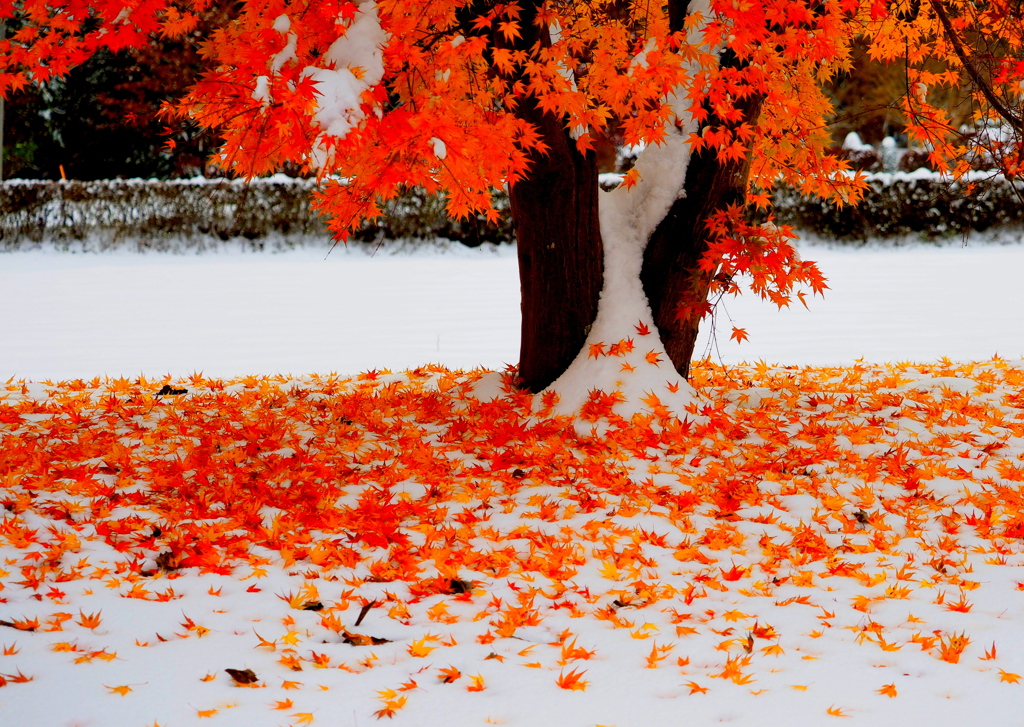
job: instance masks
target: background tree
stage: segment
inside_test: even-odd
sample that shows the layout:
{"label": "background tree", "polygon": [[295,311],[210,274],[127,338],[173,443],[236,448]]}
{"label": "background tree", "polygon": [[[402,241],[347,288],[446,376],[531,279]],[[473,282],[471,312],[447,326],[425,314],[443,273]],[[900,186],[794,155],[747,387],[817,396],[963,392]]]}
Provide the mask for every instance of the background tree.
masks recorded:
{"label": "background tree", "polygon": [[[492,210],[491,191],[509,185],[523,281],[522,385],[536,392],[604,346],[603,337],[628,333],[629,324],[599,304],[601,294],[645,298],[665,349],[679,374],[687,375],[698,323],[717,294],[736,291],[738,278],[776,304],[786,305],[800,284],[822,291],[820,272],[795,254],[786,231],[751,223],[747,205],[766,207],[770,189],[779,182],[838,201],[854,201],[862,185],[826,152],[831,105],[822,85],[850,66],[852,44],[859,36],[868,39],[871,58],[906,61],[911,84],[906,109],[911,134],[932,146],[937,164],[965,151],[950,141],[951,120],[927,100],[927,90],[968,77],[985,109],[977,117],[1016,120],[1018,27],[1001,23],[996,13],[966,2],[855,0],[691,0],[656,4],[613,0],[433,0],[411,3],[394,0],[245,0],[233,20],[214,29],[200,49],[207,71],[167,113],[219,130],[225,140],[216,162],[234,173],[256,176],[298,162],[322,176],[317,202],[341,238],[409,184],[444,193],[452,216]],[[0,0],[0,11],[20,28],[0,49],[0,92],[62,75],[100,49],[144,44],[150,34],[177,36],[192,32],[212,2],[151,0]],[[594,140],[612,132],[646,148],[618,191],[599,193]],[[947,71],[927,70],[936,57]]]}
{"label": "background tree", "polygon": [[910,140],[930,150],[931,165],[959,177],[978,165],[1015,177],[1020,175],[1024,158],[1024,95],[1021,84],[1024,73],[1024,7],[1016,0],[897,0],[874,7],[864,36],[870,39],[869,55],[882,63],[898,63],[906,66],[906,89],[901,104]]}
{"label": "background tree", "polygon": [[[30,83],[9,97],[6,106],[5,177],[59,179],[61,165],[69,178],[85,180],[124,177],[187,177],[203,173],[207,157],[221,145],[215,131],[203,129],[194,124],[167,135],[168,120],[160,118],[160,109],[167,99],[181,96],[199,77],[203,68],[198,45],[214,26],[222,26],[231,19],[232,5],[206,9],[195,29],[180,37],[152,37],[144,44],[115,51],[102,47],[81,64],[69,69],[68,74]],[[23,27],[24,19],[16,17],[9,21],[13,33]]]}

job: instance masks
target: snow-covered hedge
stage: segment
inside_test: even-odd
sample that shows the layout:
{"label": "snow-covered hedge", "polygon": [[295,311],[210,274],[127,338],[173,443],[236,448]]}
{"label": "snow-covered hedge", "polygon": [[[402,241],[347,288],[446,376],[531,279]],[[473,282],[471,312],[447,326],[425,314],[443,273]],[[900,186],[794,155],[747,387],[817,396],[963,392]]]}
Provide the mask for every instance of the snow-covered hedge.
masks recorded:
{"label": "snow-covered hedge", "polygon": [[814,232],[824,236],[856,240],[901,236],[916,233],[930,238],[973,230],[982,231],[991,227],[1024,223],[1024,184],[1012,182],[990,172],[975,172],[965,180],[953,182],[934,172],[920,169],[914,172],[875,173],[866,175],[870,190],[858,205],[838,206],[785,189],[776,192],[774,201],[778,222]]}
{"label": "snow-covered hedge", "polygon": [[[46,241],[62,246],[83,242],[93,247],[112,247],[128,243],[142,247],[161,248],[215,244],[219,240],[238,239],[257,249],[272,241],[276,245],[316,242],[331,243],[330,235],[318,214],[310,208],[310,195],[316,181],[277,175],[249,182],[222,179],[61,181],[11,180],[0,184],[0,250]],[[366,225],[355,237],[365,240],[444,237],[471,245],[512,239],[509,222],[489,226],[482,216],[454,222],[446,217],[443,200],[415,190],[392,203],[380,225]]]}
{"label": "snow-covered hedge", "polygon": [[[237,180],[109,180],[90,182],[64,182],[13,180],[0,184],[0,250],[46,241],[61,245],[85,243],[95,247],[127,245],[156,248],[215,245],[221,240],[236,239],[253,248],[315,242],[330,243],[330,236],[320,218],[308,205],[314,181],[280,175],[247,183]],[[925,170],[867,175],[871,190],[860,205],[839,207],[783,189],[775,194],[777,221],[829,237],[853,240],[914,234],[939,236],[1003,225],[1024,223],[1023,187],[998,176],[975,174],[970,180],[972,194],[964,195],[965,182],[953,183]],[[496,200],[503,217],[497,225],[488,225],[481,215],[461,222],[447,219],[442,199],[414,190],[391,204],[381,224],[362,228],[355,237],[364,241],[417,238],[445,238],[471,245],[512,240],[513,234],[505,196]],[[620,175],[601,175],[602,187],[616,186]]]}

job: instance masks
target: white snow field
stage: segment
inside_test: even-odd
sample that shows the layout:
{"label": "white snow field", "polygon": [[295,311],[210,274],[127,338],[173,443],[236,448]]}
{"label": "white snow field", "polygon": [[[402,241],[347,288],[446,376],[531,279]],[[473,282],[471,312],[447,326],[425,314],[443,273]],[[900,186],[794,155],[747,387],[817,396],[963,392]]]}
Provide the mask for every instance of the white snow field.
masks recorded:
{"label": "white snow field", "polygon": [[[501,368],[518,360],[519,297],[516,259],[512,248],[471,250],[459,247],[392,254],[384,247],[373,256],[356,249],[302,249],[273,253],[231,251],[197,254],[107,252],[74,254],[43,250],[0,254],[0,378],[53,379],[186,375],[197,371],[216,378],[253,374],[327,372],[350,373],[383,368],[397,370],[435,362],[453,368]],[[826,296],[782,311],[750,295],[727,299],[719,315],[719,335],[712,345],[707,324],[697,351],[725,363],[762,360],[793,365],[845,364],[860,358],[870,361],[986,360],[996,354],[1010,359],[1024,355],[1024,246],[972,242],[966,245],[845,248],[803,244],[802,255],[818,261],[831,286]],[[728,340],[728,318],[751,335],[742,346]]]}
{"label": "white snow field", "polygon": [[[720,340],[721,359],[826,365],[855,360],[986,359],[978,364],[806,370],[760,366],[696,369],[698,391],[670,378],[635,294],[602,298],[607,337],[561,384],[562,400],[523,396],[498,374],[456,374],[434,369],[340,380],[322,373],[440,364],[497,367],[517,359],[517,264],[512,249],[395,255],[307,249],[277,254],[72,254],[43,251],[0,254],[0,379],[16,378],[0,388],[0,726],[5,727],[277,727],[397,725],[407,727],[701,727],[721,723],[765,727],[840,724],[1020,727],[1024,683],[1024,493],[1024,286],[1024,245],[881,248],[806,247],[830,278],[832,291],[809,310],[783,311],[746,297],[727,303],[728,313],[753,339],[740,347]],[[596,396],[565,420],[548,414],[594,381],[611,381],[622,398]],[[228,383],[196,377],[166,392],[151,378],[197,371],[209,377],[255,376]],[[16,381],[141,375],[151,380],[26,384]]]}

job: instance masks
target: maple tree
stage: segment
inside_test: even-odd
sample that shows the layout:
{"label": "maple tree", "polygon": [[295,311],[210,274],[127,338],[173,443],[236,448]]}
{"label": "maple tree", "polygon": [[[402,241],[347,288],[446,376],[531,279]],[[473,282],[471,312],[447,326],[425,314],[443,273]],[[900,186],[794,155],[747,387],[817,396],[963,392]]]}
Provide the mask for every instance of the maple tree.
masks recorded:
{"label": "maple tree", "polygon": [[[911,91],[903,99],[911,137],[929,146],[935,167],[963,175],[977,145],[1004,171],[1016,175],[1021,160],[1021,10],[1007,0],[979,4],[973,0],[673,0],[656,4],[613,0],[377,0],[244,0],[234,18],[211,30],[200,48],[208,70],[194,86],[165,110],[172,117],[217,129],[225,141],[215,160],[226,170],[251,177],[298,162],[323,180],[315,201],[341,239],[410,184],[445,195],[450,215],[493,211],[492,192],[507,185],[518,242],[523,294],[523,329],[519,375],[524,388],[538,392],[557,378],[584,351],[603,288],[603,249],[634,237],[644,254],[639,277],[666,352],[679,373],[687,377],[698,325],[718,295],[737,291],[740,278],[764,298],[785,306],[801,285],[821,293],[825,282],[816,267],[795,255],[789,231],[753,222],[748,207],[767,207],[770,189],[781,182],[841,203],[855,201],[864,185],[827,152],[830,103],[822,84],[849,67],[853,41],[864,38],[874,59],[905,62]],[[0,94],[63,75],[98,51],[145,45],[154,36],[177,37],[194,32],[213,0],[1,0],[0,11],[11,31],[0,45]],[[627,143],[647,146],[619,189],[600,193],[594,144],[612,131]],[[975,123],[1009,131],[964,136],[934,94],[955,85],[968,87]]]}

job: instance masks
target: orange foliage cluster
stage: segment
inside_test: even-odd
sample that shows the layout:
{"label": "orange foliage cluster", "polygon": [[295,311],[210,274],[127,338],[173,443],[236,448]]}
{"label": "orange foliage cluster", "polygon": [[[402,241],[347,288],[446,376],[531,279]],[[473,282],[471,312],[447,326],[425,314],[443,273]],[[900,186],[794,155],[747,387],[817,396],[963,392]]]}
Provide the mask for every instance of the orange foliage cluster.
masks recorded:
{"label": "orange foliage cluster", "polygon": [[[188,394],[158,395],[162,382],[126,381],[8,384],[0,397],[0,546],[9,555],[0,574],[0,603],[14,586],[34,592],[39,611],[0,625],[24,631],[62,631],[70,621],[94,631],[108,616],[61,610],[64,584],[96,578],[126,598],[161,602],[178,597],[168,582],[188,571],[252,580],[249,592],[260,594],[259,578],[273,562],[305,575],[300,591],[276,595],[297,612],[312,611],[324,632],[357,647],[386,644],[358,629],[368,610],[377,609],[400,624],[477,622],[476,641],[495,646],[488,659],[506,661],[498,643],[559,613],[603,622],[642,640],[659,634],[655,614],[682,638],[713,633],[724,661],[678,657],[678,667],[745,686],[764,660],[785,657],[784,637],[767,622],[778,608],[812,609],[821,629],[843,624],[857,641],[891,652],[913,645],[948,663],[959,663],[972,642],[963,629],[928,630],[912,615],[899,624],[873,620],[872,611],[881,601],[924,601],[957,618],[984,585],[970,576],[975,564],[1010,565],[1021,552],[1024,468],[1024,369],[997,360],[982,364],[816,369],[696,366],[693,376],[704,401],[678,419],[663,411],[624,420],[604,409],[609,428],[600,436],[580,435],[570,419],[539,412],[535,398],[513,391],[507,374],[505,395],[487,403],[469,392],[480,375],[426,367],[398,375],[374,372],[357,377],[247,378],[229,382],[194,378],[178,384]],[[298,651],[307,634],[289,616],[284,634],[256,646],[279,654],[282,679],[307,667],[361,671],[375,667],[377,656],[339,665],[326,653]],[[556,669],[559,688],[583,691],[591,681],[573,662],[593,657],[567,630],[549,653],[523,665]],[[419,661],[456,640],[428,633],[403,646],[404,658]],[[818,599],[833,578],[858,592],[846,607]],[[87,541],[103,541],[121,555],[104,563],[76,555]],[[407,695],[386,689],[378,716],[390,716],[406,704]],[[676,644],[653,641],[645,665],[657,670]],[[325,604],[316,585],[342,580],[347,587],[338,601]],[[185,615],[178,638],[203,637],[211,630]],[[714,593],[732,597],[741,608],[701,608]],[[441,683],[458,681],[464,673],[454,666],[440,672]],[[466,675],[469,692],[487,689],[483,676]],[[102,649],[77,656],[76,662],[116,656]],[[363,592],[379,583],[388,585],[383,598]],[[59,642],[52,649],[79,652],[73,642]],[[995,644],[977,659],[996,659]],[[971,394],[955,384],[971,378]],[[30,679],[19,672],[1,683]]]}
{"label": "orange foliage cluster", "polygon": [[[320,171],[345,176],[349,184],[329,184],[323,198],[339,232],[353,228],[363,216],[375,216],[400,182],[446,190],[453,214],[490,208],[489,190],[520,177],[525,169],[525,152],[540,146],[534,132],[515,112],[528,96],[578,130],[578,148],[589,149],[595,136],[614,130],[627,144],[660,142],[673,118],[666,99],[675,89],[690,96],[694,114],[701,119],[713,112],[718,120],[693,138],[694,145],[715,147],[726,158],[741,158],[752,144],[759,151],[753,179],[768,188],[781,176],[827,195],[857,188],[834,176],[841,165],[823,152],[828,140],[823,118],[830,108],[820,83],[845,67],[868,0],[823,4],[800,0],[742,3],[715,0],[686,19],[686,31],[670,33],[667,8],[660,4],[549,0],[527,18],[527,3],[454,0],[380,0],[374,4],[388,38],[383,57],[385,80],[361,99],[369,113],[358,130],[327,143],[337,151],[334,163]],[[310,163],[310,152],[322,130],[314,118],[318,92],[310,73],[352,21],[360,6],[349,0],[245,0],[236,19],[204,41],[210,71],[173,110],[225,133],[224,165],[248,176],[273,171],[287,160]],[[10,0],[0,3],[0,18],[11,18],[16,27],[8,41],[0,41],[0,94],[65,73],[100,49],[143,45],[151,33],[174,38],[194,31],[210,0],[190,0],[173,4],[165,0]],[[756,127],[740,123],[736,102],[753,94],[766,95],[765,113]],[[728,44],[743,63],[721,70],[713,50]],[[526,22],[544,30],[540,45],[519,47]],[[430,151],[433,138],[443,140],[448,152],[441,160]],[[286,29],[274,28],[281,15],[290,19]]]}
{"label": "orange foliage cluster", "polygon": [[[449,212],[458,218],[479,211],[496,218],[491,193],[527,175],[529,154],[545,150],[536,129],[524,120],[522,108],[531,101],[565,121],[581,151],[592,147],[595,137],[617,138],[628,144],[663,142],[668,124],[679,124],[668,101],[672,93],[689,98],[692,116],[707,123],[689,139],[695,149],[709,147],[725,159],[739,159],[754,149],[753,201],[766,206],[768,190],[782,180],[809,192],[846,202],[858,195],[864,183],[842,172],[845,163],[825,152],[829,142],[825,118],[832,108],[821,84],[848,66],[852,40],[863,30],[868,0],[822,3],[806,0],[695,3],[683,29],[672,33],[665,4],[550,0],[544,3],[380,0],[359,5],[348,0],[246,0],[228,25],[214,30],[201,46],[209,69],[190,92],[167,106],[168,117],[216,129],[226,141],[217,159],[223,168],[247,177],[275,171],[290,162],[320,175],[317,204],[341,239],[367,218],[375,218],[406,184],[445,194]],[[62,74],[102,48],[116,49],[145,43],[151,33],[173,38],[194,32],[209,0],[2,0],[0,18],[11,18],[12,34],[0,43],[0,95]],[[381,51],[382,81],[364,89],[351,110],[352,129],[329,133],[319,112],[324,92],[317,69],[332,69],[331,48],[361,16],[373,12],[387,38]],[[727,273],[748,272],[786,301],[795,280],[820,291],[820,274],[789,259],[787,243],[779,259],[761,248],[757,231],[735,230],[722,249],[709,252],[709,266],[725,265]],[[751,97],[765,98],[759,119],[747,123],[739,107]],[[738,62],[719,66],[718,53],[727,44]],[[370,69],[357,64],[349,68],[355,78],[364,78]],[[741,210],[730,210],[729,225],[740,224]],[[537,43],[519,42],[537,33]]]}

